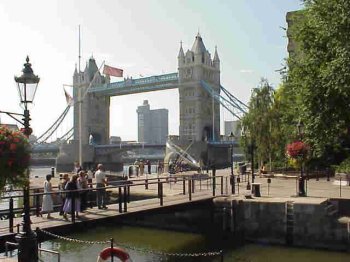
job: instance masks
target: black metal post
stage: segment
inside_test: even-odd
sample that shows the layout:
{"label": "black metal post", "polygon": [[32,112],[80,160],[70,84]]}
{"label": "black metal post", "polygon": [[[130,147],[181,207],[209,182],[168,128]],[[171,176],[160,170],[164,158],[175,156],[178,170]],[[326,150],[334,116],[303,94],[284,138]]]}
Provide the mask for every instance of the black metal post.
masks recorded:
{"label": "black metal post", "polygon": [[223,181],[223,177],[222,175],[220,180],[222,181],[220,181],[221,185],[221,195],[223,195],[224,188],[223,190],[224,186]]}
{"label": "black metal post", "polygon": [[186,193],[186,183],[185,185],[186,181],[184,176],[183,178],[183,195],[187,194]]}
{"label": "black metal post", "polygon": [[231,185],[231,193],[234,194],[235,194],[235,184],[233,165],[233,144],[231,144],[231,149],[230,147],[231,151],[230,149],[231,153],[230,152],[231,159],[230,157],[231,163],[230,163],[231,165],[231,175],[230,179]]}
{"label": "black metal post", "polygon": [[213,178],[212,184],[213,196],[215,196],[216,190],[216,168],[214,167],[212,171],[212,180]]}
{"label": "black metal post", "polygon": [[[111,245],[111,250],[113,250],[113,246],[114,240],[113,238],[110,239]],[[115,253],[111,252],[111,262],[114,262],[114,254]]]}
{"label": "black metal post", "polygon": [[55,173],[55,168],[53,167],[51,167],[51,177],[54,177]]}
{"label": "black metal post", "polygon": [[13,233],[13,224],[14,220],[13,205],[13,198],[11,197],[9,201],[9,232],[12,233]]}
{"label": "black metal post", "polygon": [[122,188],[120,187],[118,187],[118,199],[119,209],[119,213],[120,213],[124,212],[122,210]]}
{"label": "black metal post", "polygon": [[[15,236],[16,240],[18,244],[18,262],[38,262],[38,252],[37,237],[35,233],[31,228],[30,213],[29,190],[30,189],[29,172],[29,167],[26,171],[27,179],[26,185],[23,188],[23,199],[24,211],[22,225],[22,232],[21,232]],[[27,136],[29,139],[30,121],[30,114],[25,103],[25,108],[23,116],[24,129]]]}
{"label": "black metal post", "polygon": [[188,187],[189,197],[189,201],[193,200],[192,199],[192,179],[189,179],[188,182]]}
{"label": "black metal post", "polygon": [[301,168],[299,180],[299,190],[298,195],[301,196],[306,196],[305,187],[305,179],[303,169],[303,161],[301,164]]}
{"label": "black metal post", "polygon": [[72,192],[72,197],[71,202],[72,200],[71,205],[71,213],[72,223],[75,223],[75,207],[76,203],[75,205],[76,201],[75,196],[76,192]]}
{"label": "black metal post", "polygon": [[40,197],[39,193],[38,195],[39,191],[38,189],[33,192],[37,193],[37,195],[35,195],[35,199],[36,211],[36,216],[39,217],[40,215]]}
{"label": "black metal post", "polygon": [[191,186],[192,192],[193,194],[195,191],[195,179],[194,181],[193,177],[191,177],[191,182],[192,188]]}
{"label": "black metal post", "polygon": [[124,193],[124,198],[123,196],[124,204],[124,212],[127,212],[127,186],[124,186],[124,191],[123,189]]}
{"label": "black metal post", "polygon": [[163,206],[163,183],[160,183],[160,206]]}

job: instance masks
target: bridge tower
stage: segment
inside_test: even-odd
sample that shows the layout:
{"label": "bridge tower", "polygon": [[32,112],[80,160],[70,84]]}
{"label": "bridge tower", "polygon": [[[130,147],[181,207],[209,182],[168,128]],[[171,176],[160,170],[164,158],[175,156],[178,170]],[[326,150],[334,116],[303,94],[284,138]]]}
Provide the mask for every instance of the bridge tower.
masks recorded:
{"label": "bridge tower", "polygon": [[73,94],[75,102],[74,107],[74,121],[73,125],[74,133],[74,139],[69,143],[61,145],[59,154],[56,160],[56,165],[57,171],[62,172],[72,171],[73,166],[73,162],[79,160],[79,142],[80,136],[79,119],[80,115],[79,110],[81,102],[81,119],[82,156],[82,165],[87,166],[85,165],[94,161],[94,151],[93,146],[89,145],[90,135],[92,135],[94,144],[109,144],[109,110],[110,100],[109,96],[96,96],[95,94],[86,92],[89,87],[109,83],[110,79],[101,75],[96,64],[95,59],[91,57],[87,63],[84,71],[79,73],[76,67],[75,69],[73,79]]}
{"label": "bridge tower", "polygon": [[217,141],[220,137],[220,104],[211,97],[204,89],[199,81],[203,80],[210,84],[216,92],[220,93],[220,61],[216,47],[214,57],[212,60],[211,55],[204,45],[201,35],[198,33],[193,44],[192,49],[187,51],[185,55],[181,44],[178,56],[179,90],[180,124],[179,129],[180,140],[189,140],[197,142],[202,141]]}
{"label": "bridge tower", "polygon": [[[90,135],[92,135],[94,144],[109,144],[109,118],[110,96],[97,96],[91,93],[87,93],[87,90],[90,85],[93,86],[109,83],[110,79],[101,75],[96,64],[95,58],[91,57],[87,63],[84,72],[77,72],[76,68],[73,77],[73,96],[78,99],[80,98],[79,92],[81,93],[82,109],[81,119],[82,123],[82,145],[88,145]],[[78,141],[80,137],[79,130],[79,102],[74,105],[74,140]]]}

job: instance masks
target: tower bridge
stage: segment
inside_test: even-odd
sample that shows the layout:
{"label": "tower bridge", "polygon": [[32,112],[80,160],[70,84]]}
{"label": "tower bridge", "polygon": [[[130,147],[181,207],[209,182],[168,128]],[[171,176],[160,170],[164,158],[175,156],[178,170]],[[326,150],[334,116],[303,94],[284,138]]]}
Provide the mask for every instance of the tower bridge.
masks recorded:
{"label": "tower bridge", "polygon": [[[220,84],[220,61],[217,49],[215,48],[213,59],[210,53],[205,47],[202,37],[198,33],[191,49],[185,53],[181,44],[177,58],[178,62],[178,72],[136,79],[128,78],[121,81],[111,83],[108,75],[104,76],[100,73],[94,58],[90,58],[84,71],[79,72],[76,68],[73,77],[73,97],[81,97],[81,115],[78,107],[74,107],[74,138],[71,143],[62,145],[57,160],[57,169],[71,169],[72,162],[78,160],[78,143],[81,139],[84,155],[83,162],[95,162],[98,158],[93,147],[89,143],[89,137],[93,136],[95,145],[109,145],[110,114],[109,110],[110,104],[110,97],[139,93],[165,90],[178,88],[179,92],[179,108],[180,114],[179,137],[172,142],[183,148],[187,148],[190,144],[189,153],[206,165],[223,164],[230,161],[229,150],[230,145],[220,145],[220,105],[222,105],[238,118],[244,113],[245,105],[231,94],[230,99],[222,99],[220,91],[228,92]],[[169,158],[176,153],[167,151],[163,153]],[[110,158],[119,166],[118,160],[111,154]],[[81,120],[81,129],[78,127]]]}

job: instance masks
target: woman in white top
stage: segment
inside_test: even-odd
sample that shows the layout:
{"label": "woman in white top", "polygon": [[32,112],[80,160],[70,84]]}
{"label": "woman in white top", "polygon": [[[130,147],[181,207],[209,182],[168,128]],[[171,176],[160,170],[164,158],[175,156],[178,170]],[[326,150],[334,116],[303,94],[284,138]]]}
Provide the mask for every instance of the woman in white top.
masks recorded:
{"label": "woman in white top", "polygon": [[[50,214],[53,210],[53,204],[52,195],[50,194],[45,194],[44,196],[43,194],[42,208],[41,212],[43,213],[47,213],[47,218],[52,218]],[[50,181],[51,179],[51,175],[46,175],[46,180],[44,183],[44,193],[51,193],[52,191],[52,186]]]}

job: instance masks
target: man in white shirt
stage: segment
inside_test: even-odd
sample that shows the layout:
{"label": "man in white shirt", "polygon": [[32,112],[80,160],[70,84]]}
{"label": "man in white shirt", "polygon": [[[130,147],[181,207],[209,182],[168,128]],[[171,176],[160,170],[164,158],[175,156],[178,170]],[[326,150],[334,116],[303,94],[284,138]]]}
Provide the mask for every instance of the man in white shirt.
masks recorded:
{"label": "man in white shirt", "polygon": [[97,169],[99,169],[95,172],[96,184],[96,188],[100,188],[97,191],[97,204],[99,209],[107,209],[106,204],[106,197],[105,186],[107,183],[106,174],[104,168],[102,164],[98,164]]}

